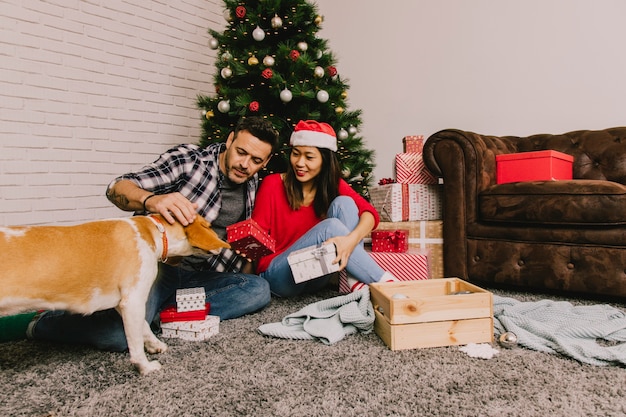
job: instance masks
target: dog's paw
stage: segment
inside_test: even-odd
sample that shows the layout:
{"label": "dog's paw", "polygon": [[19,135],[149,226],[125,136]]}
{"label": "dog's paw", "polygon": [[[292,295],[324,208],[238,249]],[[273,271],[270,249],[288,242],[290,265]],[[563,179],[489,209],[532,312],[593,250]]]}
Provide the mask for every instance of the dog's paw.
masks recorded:
{"label": "dog's paw", "polygon": [[155,361],[149,361],[145,363],[139,364],[136,365],[141,375],[146,375],[152,372],[160,370],[162,366],[158,361],[154,360]]}
{"label": "dog's paw", "polygon": [[167,351],[167,346],[166,344],[155,337],[153,340],[146,341],[145,346],[146,351],[151,354],[162,353],[163,353]]}

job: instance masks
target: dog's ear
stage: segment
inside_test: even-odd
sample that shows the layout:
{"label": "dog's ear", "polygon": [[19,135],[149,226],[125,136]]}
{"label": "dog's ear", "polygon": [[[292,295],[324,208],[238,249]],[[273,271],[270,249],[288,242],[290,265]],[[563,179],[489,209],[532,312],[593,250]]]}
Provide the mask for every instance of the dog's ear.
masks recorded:
{"label": "dog's ear", "polygon": [[203,250],[207,252],[214,251],[223,248],[230,248],[231,246],[226,242],[220,239],[216,233],[205,219],[200,216],[197,216],[194,222],[184,228],[188,241],[192,246]]}

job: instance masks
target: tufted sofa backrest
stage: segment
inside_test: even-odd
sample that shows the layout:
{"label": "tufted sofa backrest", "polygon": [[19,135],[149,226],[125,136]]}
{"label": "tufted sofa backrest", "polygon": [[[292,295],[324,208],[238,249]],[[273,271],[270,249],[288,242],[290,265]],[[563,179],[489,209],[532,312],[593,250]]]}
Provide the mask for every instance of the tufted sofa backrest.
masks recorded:
{"label": "tufted sofa backrest", "polygon": [[573,177],[579,179],[608,180],[626,185],[626,127],[616,127],[598,131],[585,130],[575,131],[559,135],[543,134],[534,135],[524,138],[511,138],[515,144],[518,152],[542,150],[554,150],[574,156]]}

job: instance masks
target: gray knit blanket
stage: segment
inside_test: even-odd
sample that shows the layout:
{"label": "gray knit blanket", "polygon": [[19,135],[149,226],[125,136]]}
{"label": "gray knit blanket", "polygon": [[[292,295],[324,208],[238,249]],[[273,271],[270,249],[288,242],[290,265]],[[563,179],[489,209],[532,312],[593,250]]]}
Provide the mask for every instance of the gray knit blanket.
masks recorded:
{"label": "gray knit blanket", "polygon": [[517,336],[519,345],[542,352],[562,354],[584,363],[600,366],[615,365],[626,365],[626,316],[624,312],[608,305],[583,305],[575,306],[568,302],[562,301],[542,300],[534,302],[522,302],[514,299],[493,295],[495,333],[512,332]]}
{"label": "gray knit blanket", "polygon": [[309,304],[297,312],[288,315],[280,322],[261,325],[258,329],[262,334],[279,338],[309,340],[318,340],[329,345],[333,344],[341,340],[346,336],[357,333],[370,333],[373,329],[373,325],[375,318],[373,307],[370,300],[369,286],[356,292]]}

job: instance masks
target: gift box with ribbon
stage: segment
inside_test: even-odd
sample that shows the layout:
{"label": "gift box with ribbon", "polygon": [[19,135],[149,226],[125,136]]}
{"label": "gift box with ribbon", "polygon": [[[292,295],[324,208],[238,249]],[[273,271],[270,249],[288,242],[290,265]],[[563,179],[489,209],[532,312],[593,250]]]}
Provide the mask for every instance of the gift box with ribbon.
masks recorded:
{"label": "gift box with ribbon", "polygon": [[369,192],[372,204],[379,213],[381,221],[399,222],[402,221],[410,221],[433,220],[442,218],[442,185],[438,184],[416,184],[384,183],[386,184],[370,187]]}
{"label": "gift box with ribbon", "polygon": [[408,242],[409,230],[397,230],[393,231],[387,230],[378,230],[378,229],[371,232],[372,252],[388,252],[403,253],[408,250]]}
{"label": "gift box with ribbon", "polygon": [[247,219],[226,227],[227,239],[232,249],[237,250],[244,256],[250,259],[258,259],[275,251],[275,240],[252,219]]}
{"label": "gift box with ribbon", "polygon": [[295,283],[300,283],[335,272],[339,270],[339,264],[333,264],[332,262],[336,257],[336,249],[333,243],[323,245],[311,246],[291,253],[288,257],[288,262],[291,268]]}

